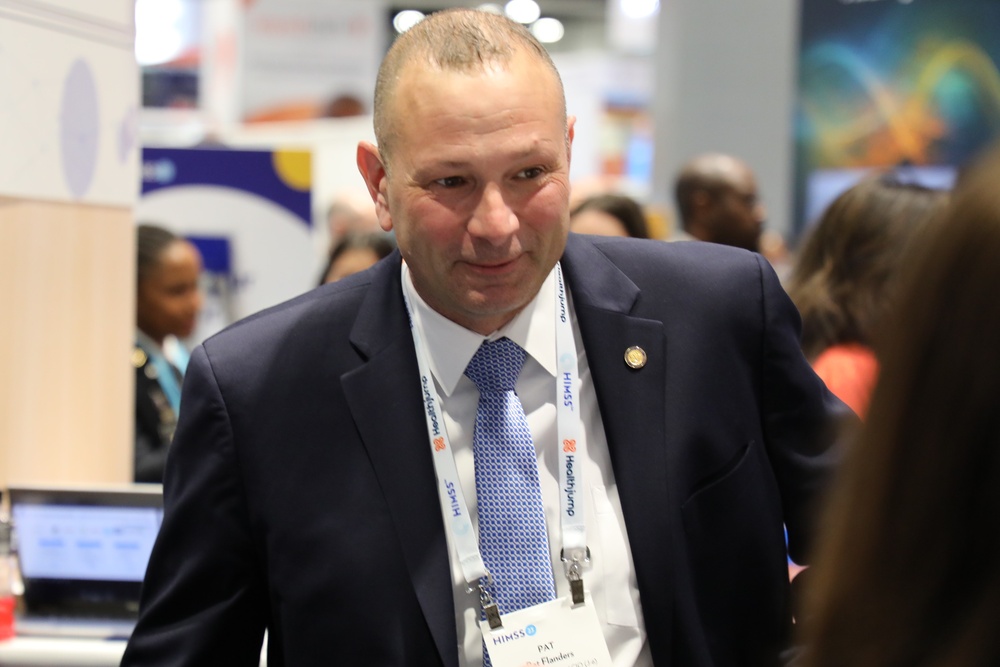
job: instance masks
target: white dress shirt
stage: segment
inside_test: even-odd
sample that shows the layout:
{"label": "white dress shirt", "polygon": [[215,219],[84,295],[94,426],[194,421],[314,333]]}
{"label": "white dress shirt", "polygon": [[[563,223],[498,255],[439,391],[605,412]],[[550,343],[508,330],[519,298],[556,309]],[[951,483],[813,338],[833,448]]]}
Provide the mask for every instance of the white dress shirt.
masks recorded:
{"label": "white dress shirt", "polygon": [[[569,596],[569,587],[559,555],[562,546],[560,522],[558,458],[556,424],[556,387],[555,271],[551,272],[534,299],[508,325],[486,337],[459,326],[430,308],[416,292],[405,262],[402,268],[402,284],[413,309],[412,318],[424,341],[428,363],[441,401],[445,425],[454,453],[462,488],[470,507],[473,525],[477,526],[476,493],[472,436],[480,392],[463,372],[483,341],[508,337],[526,350],[527,358],[516,385],[516,392],[522,402],[536,450],[557,597]],[[582,577],[601,625],[615,667],[652,667],[652,661],[647,643],[632,558],[593,381],[569,293],[569,308],[577,347],[580,378],[580,414],[588,451],[583,470],[589,493],[583,493],[587,538],[593,561]],[[478,595],[468,593],[450,533],[446,530],[452,569],[460,661],[461,665],[482,666],[482,641]]]}

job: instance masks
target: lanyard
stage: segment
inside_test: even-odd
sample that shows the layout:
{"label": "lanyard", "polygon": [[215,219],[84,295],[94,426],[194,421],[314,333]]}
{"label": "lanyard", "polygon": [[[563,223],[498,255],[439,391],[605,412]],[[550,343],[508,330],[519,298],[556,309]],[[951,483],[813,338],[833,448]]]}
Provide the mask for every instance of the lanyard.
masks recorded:
{"label": "lanyard", "polygon": [[156,369],[157,374],[156,379],[169,403],[176,417],[179,413],[181,394],[181,386],[175,374],[176,370],[165,357],[162,351],[140,343],[138,344],[146,354],[149,361]]}
{"label": "lanyard", "polygon": [[[582,571],[589,561],[582,499],[578,500],[583,485],[583,463],[586,459],[586,443],[582,435],[582,423],[579,413],[579,375],[577,355],[561,266],[557,262],[555,287],[556,295],[555,322],[557,369],[556,394],[560,511],[563,546],[561,555],[575,605],[583,602]],[[440,400],[433,382],[421,333],[413,324],[413,309],[405,289],[404,294],[417,360],[429,439],[439,488],[439,498],[447,518],[446,525],[452,534],[462,573],[470,592],[479,592],[481,604],[489,617],[492,604],[488,589],[491,581],[481,556],[477,536],[460,482],[451,443],[444,423]]]}

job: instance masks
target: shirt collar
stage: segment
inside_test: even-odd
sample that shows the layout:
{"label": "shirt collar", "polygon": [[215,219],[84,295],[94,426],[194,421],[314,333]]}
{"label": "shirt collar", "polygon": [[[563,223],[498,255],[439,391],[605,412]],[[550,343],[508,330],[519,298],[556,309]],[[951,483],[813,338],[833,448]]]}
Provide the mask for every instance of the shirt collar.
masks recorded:
{"label": "shirt collar", "polygon": [[445,394],[449,396],[453,393],[469,362],[484,340],[496,340],[502,337],[508,337],[519,345],[554,378],[557,370],[555,347],[555,268],[551,270],[536,295],[511,322],[486,337],[458,325],[434,310],[420,297],[413,285],[411,275],[404,261],[401,270],[402,286],[414,311],[411,316],[422,335],[431,372]]}

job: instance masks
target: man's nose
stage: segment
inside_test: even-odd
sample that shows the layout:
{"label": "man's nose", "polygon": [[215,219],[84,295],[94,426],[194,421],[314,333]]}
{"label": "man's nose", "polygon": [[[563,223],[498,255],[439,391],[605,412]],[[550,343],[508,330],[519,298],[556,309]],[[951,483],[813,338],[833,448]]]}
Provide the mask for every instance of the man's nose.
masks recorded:
{"label": "man's nose", "polygon": [[509,205],[501,188],[497,185],[492,183],[486,185],[483,189],[482,195],[475,209],[469,228],[470,234],[496,242],[504,240],[517,231],[519,223],[517,217]]}

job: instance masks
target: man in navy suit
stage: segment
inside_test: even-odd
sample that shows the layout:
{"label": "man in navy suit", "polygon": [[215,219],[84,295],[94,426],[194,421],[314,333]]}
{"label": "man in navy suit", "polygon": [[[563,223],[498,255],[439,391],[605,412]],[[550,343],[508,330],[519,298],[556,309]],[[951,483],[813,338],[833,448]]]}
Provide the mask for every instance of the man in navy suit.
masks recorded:
{"label": "man in navy suit", "polygon": [[[568,235],[569,163],[574,130],[556,69],[540,44],[521,26],[489,13],[457,9],[432,15],[395,41],[380,70],[375,97],[376,146],[360,143],[357,158],[384,230],[394,230],[400,250],[370,269],[249,318],[205,342],[194,354],[185,380],[182,415],[165,477],[165,519],[147,571],[140,619],[122,665],[255,665],[266,628],[268,665],[480,665],[483,658],[483,600],[497,583],[487,576],[470,581],[463,549],[471,548],[447,500],[464,497],[476,528],[476,473],[472,444],[479,390],[462,372],[482,342],[508,338],[528,353],[515,387],[535,446],[557,605],[585,613],[594,630],[576,626],[558,641],[600,644],[612,665],[741,665],[774,663],[790,628],[784,525],[793,555],[802,555],[810,536],[810,510],[833,462],[831,418],[842,408],[812,372],[799,351],[797,314],[766,262],[755,253],[718,246]],[[562,420],[569,402],[581,453],[575,464],[576,513],[583,514],[589,559],[562,563],[567,541]],[[545,664],[572,664],[572,650],[547,656]],[[585,602],[572,598],[574,574],[585,583]],[[453,461],[459,484],[448,483],[441,461]],[[564,383],[563,362],[574,365],[573,381]]]}

